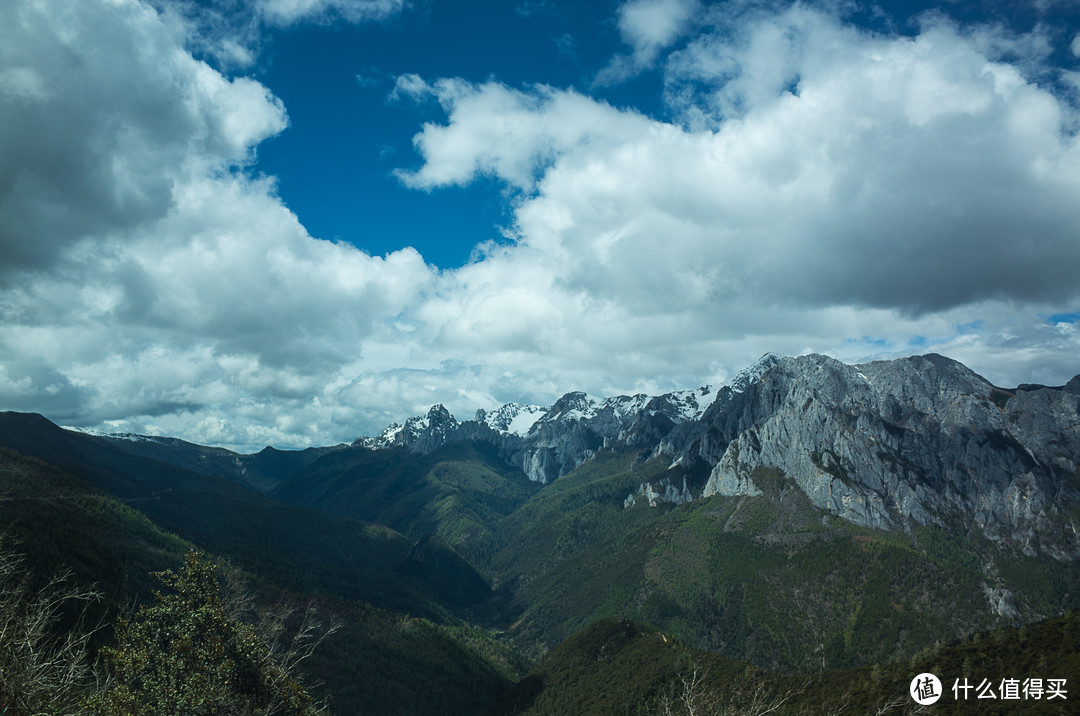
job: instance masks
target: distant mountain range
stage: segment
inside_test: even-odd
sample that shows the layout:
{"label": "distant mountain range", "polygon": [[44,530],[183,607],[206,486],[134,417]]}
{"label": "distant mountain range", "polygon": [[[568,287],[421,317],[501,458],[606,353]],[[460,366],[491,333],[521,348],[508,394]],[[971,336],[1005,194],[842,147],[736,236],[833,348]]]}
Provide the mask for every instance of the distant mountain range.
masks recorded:
{"label": "distant mountain range", "polygon": [[957,362],[935,354],[849,366],[819,354],[788,359],[768,354],[719,389],[707,387],[655,396],[633,395],[596,400],[580,392],[568,393],[548,408],[511,403],[459,423],[441,404],[374,437],[358,439],[352,446],[377,449],[399,446],[422,453],[459,440],[480,440],[496,446],[501,456],[535,482],[550,483],[584,463],[599,449],[619,447],[669,459],[672,465],[708,470],[705,484],[689,484],[672,472],[640,486],[637,492],[655,506],[657,500],[682,503],[701,496],[761,494],[750,475],[757,468],[777,468],[794,481],[816,506],[858,525],[887,529],[960,522],[983,531],[990,538],[1016,542],[1029,554],[1044,553],[1069,561],[1080,556],[1080,478],[1080,375],[1061,388],[1026,384],[1013,389],[998,388]]}
{"label": "distant mountain range", "polygon": [[[138,521],[211,551],[283,589],[333,600],[353,625],[323,664],[346,709],[394,713],[470,712],[508,688],[524,664],[604,618],[629,619],[683,640],[686,645],[766,669],[800,673],[880,665],[899,683],[907,660],[919,655],[925,665],[938,647],[982,630],[1012,628],[1069,613],[1080,605],[1080,376],[1061,386],[996,387],[955,361],[934,354],[851,366],[817,354],[793,358],[767,355],[720,387],[600,399],[572,391],[547,407],[512,404],[459,421],[441,405],[353,444],[242,455],[166,437],[97,434],[61,429],[38,414],[0,413],[0,447],[49,463],[47,468],[0,454],[0,513],[52,563],[67,553],[90,579],[103,569],[94,553],[109,550],[108,584],[128,584],[124,565],[159,563],[168,555],[147,545],[174,544]],[[430,698],[427,682],[452,683],[462,659],[484,678],[453,702]],[[531,697],[555,704],[568,686],[550,682],[539,697],[527,678],[516,685],[504,713],[527,713]],[[418,616],[442,650],[431,653],[402,635]],[[95,549],[69,545],[70,531],[49,524],[88,524]],[[55,467],[74,477],[95,512],[84,516]],[[395,656],[390,662],[355,656],[355,639]],[[656,683],[634,686],[655,694]],[[100,499],[125,505],[101,508]]]}

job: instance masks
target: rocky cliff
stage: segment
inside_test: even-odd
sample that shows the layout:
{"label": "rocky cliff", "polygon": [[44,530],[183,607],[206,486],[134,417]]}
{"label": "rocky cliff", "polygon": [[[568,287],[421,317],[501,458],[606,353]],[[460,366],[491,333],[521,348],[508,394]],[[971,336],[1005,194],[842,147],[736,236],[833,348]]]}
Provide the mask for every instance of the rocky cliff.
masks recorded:
{"label": "rocky cliff", "polygon": [[1080,458],[1080,380],[1058,389],[1032,386],[1012,391],[997,388],[955,361],[935,355],[849,366],[820,355],[779,359],[735,400],[717,404],[700,421],[662,443],[658,449],[713,466],[702,496],[757,494],[751,475],[756,467],[778,468],[807,494],[813,504],[859,524],[883,529],[960,522],[968,529],[977,528],[991,538],[1019,543],[1028,554],[1045,553],[1067,560],[1080,556],[1077,465]]}

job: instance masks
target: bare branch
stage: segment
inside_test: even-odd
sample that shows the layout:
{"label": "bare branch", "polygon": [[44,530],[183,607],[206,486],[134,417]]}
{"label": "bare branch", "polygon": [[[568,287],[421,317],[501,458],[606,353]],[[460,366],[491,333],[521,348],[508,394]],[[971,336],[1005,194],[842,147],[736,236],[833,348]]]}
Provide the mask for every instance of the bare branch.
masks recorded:
{"label": "bare branch", "polygon": [[[101,600],[101,594],[72,584],[70,572],[61,573],[38,590],[32,589],[25,565],[25,559],[15,552],[7,535],[0,535],[0,703],[13,704],[20,713],[63,713],[75,710],[90,678],[89,640],[102,624],[88,628],[86,621],[90,605]],[[60,616],[74,606],[78,607],[74,624],[62,632],[59,628]]]}

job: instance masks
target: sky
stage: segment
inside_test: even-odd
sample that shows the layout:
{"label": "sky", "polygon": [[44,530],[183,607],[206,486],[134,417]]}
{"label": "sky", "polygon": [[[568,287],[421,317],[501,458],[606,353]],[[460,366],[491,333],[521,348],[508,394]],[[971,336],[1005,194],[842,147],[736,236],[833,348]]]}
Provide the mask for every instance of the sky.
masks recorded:
{"label": "sky", "polygon": [[0,4],[0,409],[39,412],[57,423],[112,432],[168,435],[245,452],[348,442],[443,403],[460,419],[511,401],[547,405],[571,389],[600,397],[718,385],[764,354],[823,353],[851,363],[934,352],[959,360],[997,385],[1062,384],[1080,371],[1080,9],[1074,0],[916,2],[700,0],[454,2],[436,0],[12,0]]}

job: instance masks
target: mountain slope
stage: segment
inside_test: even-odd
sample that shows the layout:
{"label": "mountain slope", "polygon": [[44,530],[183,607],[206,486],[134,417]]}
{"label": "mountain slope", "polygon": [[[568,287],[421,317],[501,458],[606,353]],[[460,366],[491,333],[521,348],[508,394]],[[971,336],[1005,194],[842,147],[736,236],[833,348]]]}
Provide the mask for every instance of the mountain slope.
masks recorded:
{"label": "mountain slope", "polygon": [[[204,550],[212,544],[215,561],[229,560],[250,569],[252,590],[272,601],[317,603],[323,619],[342,625],[303,666],[312,682],[325,683],[333,713],[440,714],[475,713],[522,674],[524,663],[514,652],[448,614],[485,597],[488,585],[447,547],[430,541],[416,545],[390,530],[281,506],[281,513],[255,512],[257,519],[274,520],[276,530],[294,533],[282,542],[298,547],[308,539],[307,549],[282,550],[265,545],[253,556],[254,545],[234,539],[251,530],[250,515],[229,515],[215,528],[213,514],[204,515],[200,532],[193,535]],[[95,587],[106,599],[89,614],[92,623],[100,613],[107,628],[126,605],[149,599],[156,584],[148,573],[176,567],[193,544],[165,530],[139,510],[175,496],[165,492],[160,500],[122,500],[103,494],[88,482],[43,461],[0,448],[0,524],[5,526],[4,548],[12,543],[26,558],[28,577],[35,586],[70,567],[76,583]],[[333,542],[349,559],[330,560],[323,540]],[[52,435],[49,425],[29,416],[24,423]],[[96,634],[95,648],[111,639],[111,628]],[[233,539],[220,539],[220,532],[237,531]],[[296,513],[316,518],[311,522],[289,516]],[[207,509],[218,497],[205,492]],[[227,524],[236,516],[241,525]],[[83,445],[83,455],[95,452]]]}
{"label": "mountain slope", "polygon": [[1044,555],[1030,557],[1014,546],[937,527],[918,527],[908,532],[860,527],[815,506],[795,482],[779,472],[759,469],[752,474],[761,494],[709,497],[678,506],[649,507],[643,500],[628,506],[623,497],[635,482],[666,471],[667,460],[639,461],[633,454],[599,453],[594,460],[540,492],[495,528],[501,540],[490,567],[502,589],[499,615],[508,636],[521,646],[539,642],[549,647],[597,619],[622,616],[652,623],[693,645],[772,669],[803,671],[858,665],[908,657],[944,639],[956,639],[976,631],[1041,619],[1080,606],[1080,565]]}
{"label": "mountain slope", "polygon": [[199,474],[127,452],[119,445],[99,437],[64,430],[38,415],[0,412],[0,445],[51,463],[80,479],[96,492],[117,499],[150,518],[158,526],[212,552],[228,555],[241,567],[270,578],[283,587],[323,593],[436,618],[447,609],[432,586],[406,574],[405,565],[415,542],[387,527],[334,516],[286,504],[230,480]]}
{"label": "mountain slope", "polygon": [[434,533],[468,558],[477,563],[490,551],[491,525],[511,513],[540,487],[507,464],[490,443],[470,441],[446,444],[425,453],[412,452],[403,447],[374,450],[356,446],[327,455],[274,489],[271,496],[291,504],[322,510],[328,513],[387,525],[417,540]]}
{"label": "mountain slope", "polygon": [[0,521],[7,546],[26,557],[32,573],[41,579],[70,570],[78,584],[94,584],[114,606],[128,602],[141,590],[149,590],[153,583],[148,573],[174,567],[193,545],[161,529],[136,509],[96,491],[83,481],[49,464],[7,449],[0,448]]}
{"label": "mountain slope", "polygon": [[310,448],[302,450],[283,450],[267,447],[257,453],[247,455],[235,453],[227,449],[207,447],[168,437],[127,434],[102,434],[89,431],[78,431],[100,438],[126,452],[208,476],[225,478],[265,492],[308,466],[327,453],[341,449],[345,446]]}

